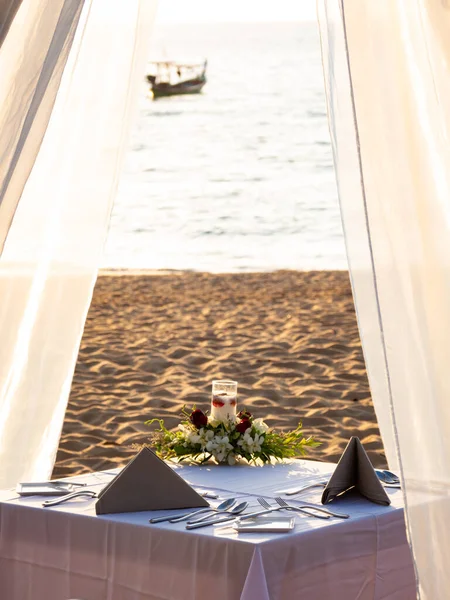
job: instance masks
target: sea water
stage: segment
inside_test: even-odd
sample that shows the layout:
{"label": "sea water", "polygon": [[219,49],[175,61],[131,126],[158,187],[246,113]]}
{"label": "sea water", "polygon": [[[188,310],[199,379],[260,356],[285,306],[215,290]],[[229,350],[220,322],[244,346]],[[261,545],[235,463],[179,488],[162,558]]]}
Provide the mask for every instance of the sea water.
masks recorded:
{"label": "sea water", "polygon": [[202,94],[151,100],[143,73],[138,113],[133,128],[113,214],[103,263],[103,267],[150,269],[187,269],[215,272],[265,271],[279,269],[347,269],[328,126],[318,30],[315,23],[272,24],[224,24],[174,25],[155,29],[150,59],[208,59],[207,83]]}

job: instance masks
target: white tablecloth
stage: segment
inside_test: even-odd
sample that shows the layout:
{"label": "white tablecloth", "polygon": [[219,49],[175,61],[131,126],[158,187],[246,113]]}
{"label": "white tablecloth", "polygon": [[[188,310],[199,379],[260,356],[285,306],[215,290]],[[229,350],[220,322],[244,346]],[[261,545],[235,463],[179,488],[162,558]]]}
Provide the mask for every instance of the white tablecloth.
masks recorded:
{"label": "white tablecloth", "polygon": [[[52,508],[41,508],[42,498],[18,498],[12,490],[0,492],[0,600],[7,600],[293,600],[412,600],[416,597],[413,567],[405,532],[401,490],[388,490],[393,505],[389,507],[376,505],[356,496],[338,499],[329,507],[352,515],[348,520],[321,520],[297,515],[295,530],[287,534],[237,534],[229,525],[186,531],[183,523],[150,525],[148,519],[165,511],[95,516],[93,499],[80,499]],[[258,508],[256,497],[274,498],[282,490],[315,480],[332,472],[334,465],[309,461],[293,461],[289,463],[261,467],[237,466],[174,466],[180,475],[200,489],[216,489],[221,497],[245,497],[253,507]],[[113,477],[114,472],[102,472],[73,479],[89,482],[89,489],[98,490]],[[302,495],[301,499],[319,503],[321,490],[316,489]],[[300,497],[295,495],[289,501],[298,502]]]}

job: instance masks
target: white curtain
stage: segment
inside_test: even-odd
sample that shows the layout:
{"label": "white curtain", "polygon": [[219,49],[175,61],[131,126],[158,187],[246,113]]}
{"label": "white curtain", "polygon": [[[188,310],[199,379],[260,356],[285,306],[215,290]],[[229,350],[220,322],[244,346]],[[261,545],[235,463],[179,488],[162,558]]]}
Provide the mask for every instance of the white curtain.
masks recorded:
{"label": "white curtain", "polygon": [[85,0],[43,0],[39,2],[31,0],[0,0],[0,71],[1,75],[0,98],[0,254],[27,176],[31,169],[45,131],[83,6]]}
{"label": "white curtain", "polygon": [[450,270],[450,4],[445,0],[319,0],[318,7],[331,133],[346,242],[358,320],[375,407],[389,463],[393,469],[398,469],[403,480],[408,528],[418,579],[418,596],[424,600],[434,600],[448,597],[450,586],[450,538],[447,533],[450,514]]}
{"label": "white curtain", "polygon": [[3,75],[0,90],[0,247],[6,238],[0,262],[0,487],[14,486],[18,481],[46,479],[52,472],[84,323],[91,298],[117,183],[132,106],[145,71],[150,31],[155,9],[154,0],[22,0],[0,49],[0,71]]}

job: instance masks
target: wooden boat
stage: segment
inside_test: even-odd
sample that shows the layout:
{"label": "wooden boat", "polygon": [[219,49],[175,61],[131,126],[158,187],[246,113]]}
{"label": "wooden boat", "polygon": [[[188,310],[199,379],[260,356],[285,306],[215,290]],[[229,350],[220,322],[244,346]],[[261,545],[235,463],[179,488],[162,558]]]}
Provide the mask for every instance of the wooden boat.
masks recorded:
{"label": "wooden boat", "polygon": [[151,63],[151,72],[147,76],[147,80],[150,84],[154,99],[161,97],[186,94],[193,94],[200,93],[207,81],[206,76],[207,61],[200,64],[184,64],[176,62],[159,61]]}

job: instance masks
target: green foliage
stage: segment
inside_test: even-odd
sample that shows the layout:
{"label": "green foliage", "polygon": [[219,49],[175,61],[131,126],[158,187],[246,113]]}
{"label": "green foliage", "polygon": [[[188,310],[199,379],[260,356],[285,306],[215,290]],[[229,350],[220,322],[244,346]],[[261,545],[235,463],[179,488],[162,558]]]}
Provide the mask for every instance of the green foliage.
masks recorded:
{"label": "green foliage", "polygon": [[[205,426],[195,426],[192,419],[193,411],[189,412],[184,406],[182,412],[182,420],[177,430],[168,430],[162,419],[152,419],[145,422],[149,427],[158,422],[159,427],[150,434],[150,444],[159,456],[164,459],[176,459],[180,461],[188,459],[192,462],[201,464],[212,458],[219,462],[227,462],[232,465],[240,456],[249,462],[260,463],[268,463],[274,459],[279,460],[304,456],[309,448],[317,447],[321,444],[311,437],[304,438],[301,423],[292,431],[280,433],[269,429],[261,419],[256,420],[250,415],[235,421],[218,422],[210,418]],[[238,431],[237,427],[245,422],[246,431]]]}

